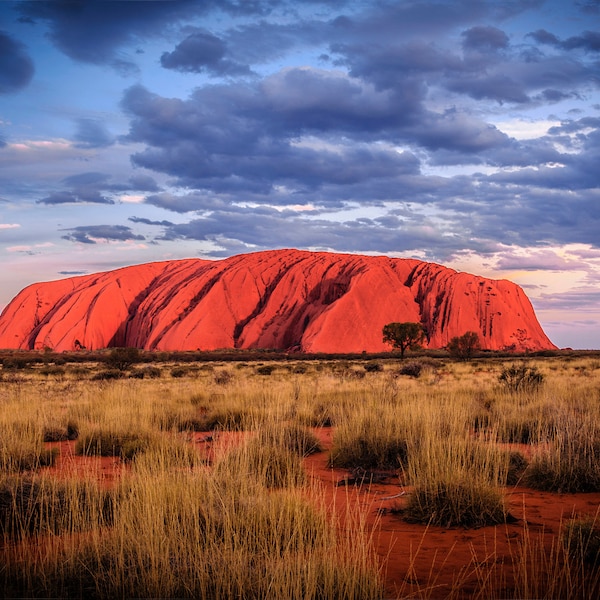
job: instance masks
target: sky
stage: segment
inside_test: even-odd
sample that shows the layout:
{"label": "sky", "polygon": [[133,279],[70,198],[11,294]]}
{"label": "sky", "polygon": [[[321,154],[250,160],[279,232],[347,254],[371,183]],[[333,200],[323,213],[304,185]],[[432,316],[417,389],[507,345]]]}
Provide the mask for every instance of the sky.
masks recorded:
{"label": "sky", "polygon": [[0,309],[28,284],[152,261],[194,257],[213,259],[273,248],[292,248],[422,259],[486,277],[512,280],[524,288],[546,333],[558,347],[600,348],[600,0],[241,0],[74,1],[0,1]]}

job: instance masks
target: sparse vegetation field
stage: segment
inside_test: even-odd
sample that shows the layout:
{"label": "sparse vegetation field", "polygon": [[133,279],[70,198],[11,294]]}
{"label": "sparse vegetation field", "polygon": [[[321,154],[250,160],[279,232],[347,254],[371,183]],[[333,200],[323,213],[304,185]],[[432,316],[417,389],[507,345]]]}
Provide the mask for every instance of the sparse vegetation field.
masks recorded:
{"label": "sparse vegetation field", "polygon": [[113,359],[106,353],[68,355],[11,353],[4,357],[0,377],[0,593],[1,597],[273,599],[508,598],[596,598],[600,592],[600,355],[575,353],[532,357],[480,356],[470,359],[414,353],[409,361],[393,356],[298,359],[255,354],[199,359],[120,352]]}

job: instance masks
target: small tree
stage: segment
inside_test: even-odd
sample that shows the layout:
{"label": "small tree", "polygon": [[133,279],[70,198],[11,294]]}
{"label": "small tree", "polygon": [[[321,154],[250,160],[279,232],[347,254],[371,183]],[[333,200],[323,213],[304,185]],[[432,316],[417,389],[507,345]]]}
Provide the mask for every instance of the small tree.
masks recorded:
{"label": "small tree", "polygon": [[401,358],[404,358],[405,350],[418,348],[425,338],[426,334],[424,328],[420,323],[410,322],[399,323],[395,322],[387,324],[383,327],[383,342],[391,344],[394,349],[400,350]]}
{"label": "small tree", "polygon": [[128,369],[134,364],[140,362],[140,354],[139,349],[132,347],[118,347],[112,349],[105,361],[107,365],[112,368],[117,369],[120,371],[124,371]]}
{"label": "small tree", "polygon": [[461,336],[457,336],[452,338],[447,345],[447,349],[452,356],[464,360],[472,358],[476,350],[480,349],[480,343],[478,333],[471,331],[469,331]]}

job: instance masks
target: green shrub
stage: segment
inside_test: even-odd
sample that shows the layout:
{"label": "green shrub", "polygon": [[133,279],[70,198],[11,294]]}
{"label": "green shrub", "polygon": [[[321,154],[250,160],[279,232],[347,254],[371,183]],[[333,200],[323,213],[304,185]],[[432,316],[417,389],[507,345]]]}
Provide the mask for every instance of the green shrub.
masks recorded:
{"label": "green shrub", "polygon": [[126,347],[124,348],[113,348],[108,355],[105,360],[106,365],[110,368],[122,371],[129,369],[134,364],[140,362],[141,358],[139,348]]}

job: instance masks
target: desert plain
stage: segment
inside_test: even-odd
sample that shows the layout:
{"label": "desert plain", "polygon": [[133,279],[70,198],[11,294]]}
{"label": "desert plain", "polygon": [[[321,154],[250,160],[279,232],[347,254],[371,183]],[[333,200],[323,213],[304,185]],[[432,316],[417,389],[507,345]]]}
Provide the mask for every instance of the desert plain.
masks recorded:
{"label": "desert plain", "polygon": [[0,587],[2,597],[128,598],[133,597],[252,598],[595,598],[600,592],[600,522],[600,353],[553,351],[516,356],[487,352],[462,362],[442,352],[412,352],[403,361],[393,354],[317,357],[254,352],[211,353],[137,353],[118,362],[115,350],[95,353],[5,352],[0,373],[2,436],[0,440]]}

